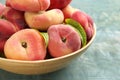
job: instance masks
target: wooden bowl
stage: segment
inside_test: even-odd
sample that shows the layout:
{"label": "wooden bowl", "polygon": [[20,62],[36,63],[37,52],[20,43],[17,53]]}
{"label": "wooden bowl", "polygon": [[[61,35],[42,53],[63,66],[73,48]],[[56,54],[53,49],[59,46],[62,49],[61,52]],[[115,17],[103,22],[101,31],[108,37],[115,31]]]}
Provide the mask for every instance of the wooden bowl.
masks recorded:
{"label": "wooden bowl", "polygon": [[96,25],[94,25],[94,34],[92,38],[87,44],[87,45],[80,49],[72,53],[61,57],[49,59],[44,60],[32,61],[26,61],[16,60],[8,59],[0,57],[0,68],[7,71],[14,73],[21,74],[33,75],[34,74],[43,74],[55,71],[65,67],[66,66],[72,62],[72,60],[73,60],[77,57],[78,57],[82,54],[84,53],[94,40],[96,35]]}

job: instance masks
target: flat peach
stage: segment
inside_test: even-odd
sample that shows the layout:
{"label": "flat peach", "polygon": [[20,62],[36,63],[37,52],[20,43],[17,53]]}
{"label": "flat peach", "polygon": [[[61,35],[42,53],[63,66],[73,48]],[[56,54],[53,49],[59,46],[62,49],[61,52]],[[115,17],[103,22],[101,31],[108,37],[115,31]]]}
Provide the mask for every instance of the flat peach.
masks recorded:
{"label": "flat peach", "polygon": [[50,0],[6,0],[6,5],[18,10],[23,11],[36,11],[34,12],[38,11],[43,10],[49,9],[48,8],[50,4]]}
{"label": "flat peach", "polygon": [[33,12],[25,12],[25,18],[26,22],[29,26],[30,28],[39,29],[41,31],[47,31],[48,28],[52,25],[63,23],[64,19],[64,16],[61,10],[59,9],[51,9],[51,10],[39,12],[40,13],[36,12],[37,13]]}
{"label": "flat peach", "polygon": [[81,39],[79,34],[72,26],[63,24],[59,24],[57,25],[53,25],[48,29],[49,41],[48,45],[48,49],[50,53],[53,57],[58,57],[63,56],[67,54],[71,54],[70,53],[75,51],[81,48]]}
{"label": "flat peach", "polygon": [[4,52],[6,57],[10,59],[23,60],[43,60],[45,58],[46,54],[46,46],[45,41],[43,37],[40,33],[39,31],[32,29],[25,29],[21,30],[12,35],[6,42],[4,48]]}

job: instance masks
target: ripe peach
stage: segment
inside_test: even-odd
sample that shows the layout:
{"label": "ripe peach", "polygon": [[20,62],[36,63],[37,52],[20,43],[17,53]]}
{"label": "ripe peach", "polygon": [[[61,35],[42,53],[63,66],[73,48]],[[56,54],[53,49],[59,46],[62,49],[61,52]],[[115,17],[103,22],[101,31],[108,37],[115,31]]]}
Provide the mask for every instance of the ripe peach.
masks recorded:
{"label": "ripe peach", "polygon": [[14,25],[10,22],[4,19],[0,19],[0,51],[3,51],[4,47],[4,44],[9,37],[16,32],[16,29]]}
{"label": "ripe peach", "polygon": [[40,32],[34,29],[24,29],[22,30],[21,30],[12,35],[6,42],[4,48],[5,56],[10,59],[23,60],[43,60],[45,58],[46,54],[46,46],[45,41],[43,37],[40,33]]}
{"label": "ripe peach", "polygon": [[75,20],[81,24],[85,30],[87,35],[87,39],[88,41],[92,38],[94,30],[93,32],[93,21],[91,17],[85,13],[79,10],[80,11],[76,11],[72,14],[71,18]]}
{"label": "ripe peach", "polygon": [[59,57],[67,54],[71,54],[70,53],[75,51],[81,48],[81,39],[79,33],[74,29],[76,28],[71,27],[73,26],[63,24],[59,24],[57,25],[53,25],[48,29],[49,41],[48,45],[48,49],[50,53],[53,57]]}
{"label": "ripe peach", "polygon": [[36,11],[34,12],[38,11],[43,10],[49,9],[48,8],[50,5],[50,0],[6,0],[6,5],[18,10],[23,11]]}
{"label": "ripe peach", "polygon": [[72,0],[50,0],[50,5],[49,9],[54,9],[55,8],[62,9],[68,5],[68,3],[69,5]]}
{"label": "ripe peach", "polygon": [[64,18],[66,19],[67,18],[71,18],[72,14],[76,11],[79,9],[77,9],[72,7],[72,6],[69,5],[67,6],[66,7],[62,9],[63,15],[64,13]]}
{"label": "ripe peach", "polygon": [[19,30],[23,29],[27,27],[27,25],[24,18],[24,12],[22,11],[16,10],[10,7],[6,7],[4,10],[3,15],[4,18],[8,20],[14,24],[17,30]]}
{"label": "ripe peach", "polygon": [[29,26],[29,27],[41,30],[42,31],[47,31],[48,28],[52,25],[63,23],[64,17],[64,16],[61,10],[59,9],[51,9],[51,10],[39,12],[40,13],[30,12],[25,12],[25,18],[26,22]]}

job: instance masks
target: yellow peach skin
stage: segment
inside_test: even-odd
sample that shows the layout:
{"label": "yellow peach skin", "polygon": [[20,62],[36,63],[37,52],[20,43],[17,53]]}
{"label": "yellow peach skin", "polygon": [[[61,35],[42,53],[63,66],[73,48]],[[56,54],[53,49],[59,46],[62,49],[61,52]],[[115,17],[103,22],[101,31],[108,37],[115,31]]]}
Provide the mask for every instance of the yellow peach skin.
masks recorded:
{"label": "yellow peach skin", "polygon": [[64,13],[64,18],[66,19],[67,18],[71,18],[72,14],[76,11],[79,9],[77,9],[72,7],[72,6],[69,5],[67,6],[66,7],[62,9],[63,15]]}
{"label": "yellow peach skin", "polygon": [[25,12],[25,18],[26,22],[29,26],[29,27],[33,28],[38,29],[41,31],[47,31],[48,28],[52,25],[63,23],[64,17],[64,16],[61,10],[59,9],[54,9],[50,10],[37,13],[33,12]]}
{"label": "yellow peach skin", "polygon": [[50,0],[6,0],[6,5],[18,10],[25,11],[34,11],[47,10],[50,5]]}

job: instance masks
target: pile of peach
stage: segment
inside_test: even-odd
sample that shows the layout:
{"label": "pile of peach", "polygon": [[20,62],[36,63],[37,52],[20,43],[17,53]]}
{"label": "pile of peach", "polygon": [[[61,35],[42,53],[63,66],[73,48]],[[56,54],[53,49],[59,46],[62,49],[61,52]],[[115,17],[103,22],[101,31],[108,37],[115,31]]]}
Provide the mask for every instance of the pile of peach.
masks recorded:
{"label": "pile of peach", "polygon": [[6,58],[18,60],[42,60],[46,59],[46,56],[49,55],[53,57],[58,57],[66,55],[78,50],[79,49],[86,45],[92,37],[93,35],[93,21],[91,17],[84,12],[83,12],[78,9],[74,8],[69,4],[73,1],[71,0],[6,0],[5,5],[0,4],[0,54],[4,54]]}

